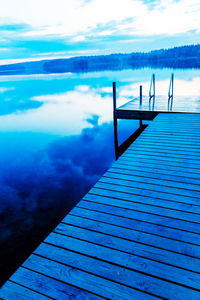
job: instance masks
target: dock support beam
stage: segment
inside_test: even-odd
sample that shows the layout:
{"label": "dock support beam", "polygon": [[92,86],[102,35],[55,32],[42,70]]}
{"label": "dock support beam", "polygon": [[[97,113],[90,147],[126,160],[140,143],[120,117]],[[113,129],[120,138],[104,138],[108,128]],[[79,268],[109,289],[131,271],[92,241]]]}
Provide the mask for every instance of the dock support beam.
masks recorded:
{"label": "dock support beam", "polygon": [[114,142],[115,152],[116,160],[117,160],[119,156],[118,153],[118,140],[117,127],[117,123],[116,106],[116,82],[113,82],[113,115],[114,131]]}
{"label": "dock support beam", "polygon": [[[140,85],[140,109],[142,109],[142,85]],[[143,124],[142,121],[143,120],[138,121],[140,122],[140,128],[141,128]]]}
{"label": "dock support beam", "polygon": [[174,82],[174,72],[173,74],[172,72],[169,86],[168,97],[168,111],[172,111],[173,102],[173,98]]}
{"label": "dock support beam", "polygon": [[[130,118],[125,117],[125,118],[122,116],[120,118],[119,112],[117,108],[116,101],[116,82],[113,82],[113,114],[114,134],[114,139],[115,155],[116,161],[123,153],[135,140],[142,132],[147,126],[148,125],[144,125],[142,122],[144,118],[140,116],[136,117],[138,118],[128,117]],[[123,143],[119,145],[118,138],[118,128],[117,119],[131,119],[139,120],[140,124],[140,127],[127,138]],[[140,107],[142,107],[142,86],[140,86]]]}

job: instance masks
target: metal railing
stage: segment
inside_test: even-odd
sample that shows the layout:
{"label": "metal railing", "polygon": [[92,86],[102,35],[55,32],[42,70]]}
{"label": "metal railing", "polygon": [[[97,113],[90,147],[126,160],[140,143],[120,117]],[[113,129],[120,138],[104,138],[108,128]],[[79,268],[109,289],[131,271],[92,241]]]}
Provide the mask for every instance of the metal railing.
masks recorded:
{"label": "metal railing", "polygon": [[[150,111],[152,107],[152,111],[154,109],[155,101],[155,74],[153,74],[151,80],[149,92],[149,109]],[[151,101],[153,98],[153,102],[151,106]]]}
{"label": "metal railing", "polygon": [[168,96],[168,111],[171,111],[172,109],[173,103],[174,87],[174,73],[171,74],[171,75],[169,87]]}

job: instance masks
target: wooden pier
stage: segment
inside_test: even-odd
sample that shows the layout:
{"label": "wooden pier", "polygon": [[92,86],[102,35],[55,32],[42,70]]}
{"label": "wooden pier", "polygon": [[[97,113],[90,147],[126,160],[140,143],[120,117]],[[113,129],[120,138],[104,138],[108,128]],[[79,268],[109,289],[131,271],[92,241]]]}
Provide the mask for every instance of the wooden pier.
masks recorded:
{"label": "wooden pier", "polygon": [[200,114],[158,113],[156,117],[137,139],[113,165],[69,214],[63,220],[4,285],[0,291],[0,299],[38,299],[162,299],[200,300],[200,158],[199,154],[200,146]]}
{"label": "wooden pier", "polygon": [[153,120],[155,116],[159,113],[191,113],[195,114],[196,113],[200,113],[200,98],[196,97],[176,96],[173,101],[172,109],[170,112],[170,107],[168,106],[168,102],[167,97],[162,95],[157,95],[159,96],[155,96],[155,100],[154,107],[152,103],[149,104],[149,96],[142,96],[142,105],[140,105],[140,97],[136,97],[136,98],[128,102],[116,109],[117,115],[119,119],[130,119],[149,120]]}
{"label": "wooden pier", "polygon": [[[152,79],[150,84],[149,95],[144,97],[143,93],[143,89],[141,84],[139,90],[139,96],[130,100],[122,106],[117,107],[116,87],[116,83],[113,81],[113,116],[114,130],[115,152],[116,160],[118,158],[143,131],[148,125],[144,125],[143,121],[152,121],[159,114],[167,113],[190,114],[200,114],[200,96],[174,96],[174,75],[172,72],[169,87],[168,96],[160,95],[156,95],[155,88],[155,74],[152,75]],[[125,141],[119,146],[118,139],[118,119],[135,120],[139,120],[140,127]]]}

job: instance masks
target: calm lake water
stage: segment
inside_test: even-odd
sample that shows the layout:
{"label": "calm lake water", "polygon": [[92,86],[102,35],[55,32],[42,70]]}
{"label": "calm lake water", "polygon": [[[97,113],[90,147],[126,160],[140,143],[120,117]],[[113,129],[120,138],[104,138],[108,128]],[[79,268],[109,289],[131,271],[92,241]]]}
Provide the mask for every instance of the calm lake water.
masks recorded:
{"label": "calm lake water", "polygon": [[[153,71],[156,75],[156,93],[167,95],[171,70],[167,69],[160,70],[142,69],[110,72],[101,72],[81,74],[67,74],[23,76],[0,76],[0,203],[0,255],[1,283],[13,272],[65,215],[81,198],[114,161],[112,110],[112,81],[117,81],[117,89],[118,105],[124,103],[138,95],[139,85],[143,85],[144,94],[148,94],[151,75]],[[175,95],[200,95],[200,70],[175,70],[175,84],[174,91]],[[120,143],[138,127],[138,121],[120,121],[119,126]]]}

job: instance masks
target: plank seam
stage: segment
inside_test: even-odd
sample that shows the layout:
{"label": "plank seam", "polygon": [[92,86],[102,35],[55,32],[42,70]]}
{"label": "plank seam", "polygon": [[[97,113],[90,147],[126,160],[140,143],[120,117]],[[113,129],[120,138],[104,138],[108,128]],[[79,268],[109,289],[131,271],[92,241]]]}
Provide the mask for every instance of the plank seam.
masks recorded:
{"label": "plank seam", "polygon": [[[107,222],[101,220],[101,221],[87,217],[83,217],[77,214],[74,214],[70,213],[70,215],[83,219],[85,219],[100,223],[106,224],[124,229],[131,230],[129,231],[134,231],[144,233],[148,235],[152,235],[158,237],[156,236],[163,238],[163,239],[167,239],[171,241],[171,240],[177,242],[183,243],[187,245],[197,246],[199,247],[200,245],[198,244],[193,243],[184,241],[169,237],[160,235],[153,233],[148,232],[133,228],[131,228],[124,226]],[[179,255],[179,252],[173,251],[172,252],[178,253]],[[64,219],[61,223],[65,223]],[[195,256],[191,256],[191,257],[196,258]],[[165,248],[160,248],[163,249],[165,250]],[[159,226],[161,225],[156,225]],[[175,230],[177,230],[176,228]],[[187,255],[186,253],[185,255]]]}
{"label": "plank seam", "polygon": [[[186,271],[188,271],[192,273],[198,274],[200,273],[193,270],[190,270],[182,267],[173,265],[165,262],[161,262],[161,261],[150,258],[137,254],[133,253],[123,250],[119,250],[110,246],[104,245],[102,245],[96,242],[92,242],[82,238],[78,237],[74,237],[67,234],[61,233],[58,231],[54,231],[54,234],[58,234],[63,236],[86,242],[90,244],[91,244],[105,248],[107,248],[118,252],[127,254],[145,259],[149,261],[152,261],[175,268],[176,269],[180,269]],[[160,279],[161,278],[141,271],[130,268],[127,269],[129,269],[133,270],[141,274],[150,275],[148,276],[156,278],[155,277]],[[53,243],[45,242],[46,243],[55,246]],[[110,264],[117,265],[116,263],[112,263]],[[123,266],[123,268],[127,268],[126,266]],[[67,249],[69,250],[71,249],[65,248],[63,249]],[[87,272],[91,274],[93,273]],[[199,292],[200,290],[199,288],[199,290],[197,289]],[[152,246],[147,245],[150,247]],[[81,253],[84,255],[86,254]],[[98,260],[100,259],[95,258]],[[182,284],[177,284],[180,285]],[[191,288],[194,289],[196,288]],[[106,235],[105,233],[104,235]],[[153,246],[152,248],[154,248]],[[165,251],[167,251],[166,249]],[[169,250],[168,252],[170,252]],[[167,281],[169,281],[168,279]]]}
{"label": "plank seam", "polygon": [[[174,203],[180,203],[184,204],[189,205],[187,202],[183,202],[177,201],[161,198],[151,197],[153,196],[148,197],[147,195],[142,195],[134,193],[129,192],[119,191],[113,190],[105,187],[103,188],[99,187],[95,187],[90,191],[87,193],[90,194],[98,195],[100,194],[98,194],[92,191],[96,189],[98,190],[102,190],[116,192],[120,192],[122,194],[127,195],[125,194],[132,195],[143,197],[145,198],[145,197],[149,199],[151,198],[156,200],[167,201]],[[122,198],[118,197],[117,198],[116,194],[114,198],[126,201],[127,201],[131,202],[129,201],[131,200],[126,200]],[[133,201],[130,201],[133,202],[137,203],[134,199]],[[108,196],[109,198],[113,198],[114,197],[110,197]],[[152,206],[154,205],[146,204]],[[195,204],[193,204],[197,206],[199,205]],[[108,197],[106,196],[105,196],[103,197]],[[100,195],[101,196],[102,196],[104,195]],[[150,189],[149,191],[151,191]],[[141,202],[137,202],[139,203]],[[172,208],[171,210],[173,210]]]}
{"label": "plank seam", "polygon": [[[191,233],[199,236],[199,233],[194,232],[190,231],[177,228],[173,227],[160,224],[159,225],[160,226],[173,229],[179,230],[179,231]],[[125,219],[134,220],[136,221],[138,219],[134,219],[126,216],[126,217],[109,213],[103,212],[104,213],[105,213],[109,215],[117,216]],[[98,210],[83,208],[85,207],[78,206],[78,208],[79,208],[91,211],[99,212]],[[159,224],[155,223],[154,223],[146,221],[141,221],[143,222],[151,224],[157,225]],[[107,206],[109,205],[105,204],[103,205]],[[129,209],[125,209],[123,210],[127,210]],[[144,213],[147,214],[149,213]]]}
{"label": "plank seam", "polygon": [[[140,241],[135,240],[131,239],[133,240],[123,237],[123,238],[109,233],[103,232],[96,230],[90,228],[90,229],[77,225],[70,223],[66,221],[67,222],[60,222],[63,224],[68,225],[86,230],[94,232],[103,234],[109,236],[114,237],[120,239],[126,240],[132,242],[143,245],[158,249],[159,249],[170,252],[171,253],[175,253],[182,256],[187,257],[187,256],[191,258],[198,259],[199,261],[200,257],[194,256],[187,254],[171,250],[157,246],[145,243]],[[199,272],[176,266],[158,261],[158,262],[176,267],[181,269],[188,270],[195,273],[200,274],[200,270]],[[136,254],[132,254],[132,255],[145,258],[149,260],[157,261],[158,260],[155,260],[141,256]],[[99,223],[102,223],[100,220]],[[55,232],[57,233],[56,230]],[[121,250],[116,250],[119,251]],[[125,251],[120,251],[123,252]],[[98,222],[97,220],[96,222]],[[109,224],[108,222],[107,224]]]}
{"label": "plank seam", "polygon": [[[98,261],[103,262],[107,264],[116,266],[125,269],[138,273],[142,274],[146,276],[169,282],[173,284],[185,287],[193,290],[200,291],[200,289],[192,287],[188,285],[183,284],[155,275],[129,267],[115,262],[111,262],[91,255],[87,255],[78,251],[73,250],[49,243],[47,243],[53,247],[54,247],[66,250],[69,252],[76,253],[80,255],[85,256],[89,258],[94,259]],[[121,285],[129,287],[133,289],[142,291],[132,286],[113,279],[108,278],[93,272],[87,271],[82,268],[78,267],[76,267],[75,268],[79,270],[88,273],[103,279],[108,280]],[[73,265],[68,264],[55,259],[50,258],[40,254],[32,253],[35,255],[55,262],[66,266],[74,268],[75,267]],[[139,257],[141,257],[137,255],[133,255]],[[178,268],[174,266],[173,266],[173,268]],[[148,260],[150,259],[146,258],[144,258]],[[149,294],[151,293],[145,292]],[[183,270],[187,271],[186,269]],[[154,296],[154,294],[151,294],[152,295]],[[114,250],[117,251],[119,250]]]}
{"label": "plank seam", "polygon": [[56,300],[56,299],[52,297],[40,292],[35,290],[20,283],[14,281],[10,279],[7,281],[9,281],[17,285],[27,289],[36,293],[37,294],[44,296],[50,299]]}
{"label": "plank seam", "polygon": [[[152,183],[147,182],[140,180],[136,181],[134,180],[121,178],[114,178],[109,176],[109,173],[118,174],[117,172],[113,172],[109,170],[101,177],[101,179],[105,177],[105,178],[118,179],[124,181],[126,181],[138,183],[142,183],[147,185],[160,186],[166,187],[183,190],[186,191],[192,191],[197,193],[199,192],[200,194],[200,191],[186,188],[178,187],[169,186],[164,184]],[[143,176],[137,175],[139,176],[135,175],[127,174],[127,176],[133,177],[133,179],[136,177],[136,178],[140,177],[145,178],[151,178]],[[186,197],[192,198],[199,199],[198,197],[183,195]],[[165,193],[169,194],[182,195],[180,194],[164,192]],[[170,180],[157,179],[156,180],[168,181]],[[99,180],[99,182],[104,182],[100,180]],[[169,182],[173,182],[175,181],[171,181]],[[120,174],[122,175],[121,172]],[[119,185],[121,186],[120,183]],[[125,173],[124,175],[126,175]],[[186,182],[185,184],[187,184]],[[124,186],[123,184],[122,186]],[[147,190],[149,190],[148,188]],[[153,191],[155,191],[154,189]],[[163,191],[162,192],[163,194]]]}
{"label": "plank seam", "polygon": [[[181,181],[168,179],[158,178],[145,175],[145,173],[155,174],[156,173],[146,171],[132,170],[133,173],[136,172],[142,173],[138,175],[136,174],[131,174],[120,171],[121,170],[123,170],[122,168],[112,167],[112,169],[109,169],[106,174],[105,172],[104,178],[107,173],[111,173],[124,175],[134,177],[140,177],[144,178],[164,181],[174,183],[178,182],[184,185],[185,184],[194,185],[199,187],[199,184],[195,183]],[[197,190],[186,188],[186,190],[191,191],[199,191]],[[169,175],[161,174],[160,172],[160,175],[171,176]],[[181,176],[175,175],[175,177],[179,177]],[[186,179],[188,178],[186,177],[181,177]],[[117,169],[117,170],[111,170],[113,169]],[[120,170],[118,171],[117,171],[118,169]],[[123,169],[125,170],[127,170],[127,169]],[[169,187],[171,187],[170,185]]]}
{"label": "plank seam", "polygon": [[[153,170],[152,169],[156,171],[156,174],[164,175],[165,176],[172,176],[172,174],[170,174],[171,171],[172,173],[172,170],[168,170],[169,173],[166,173],[162,173],[167,169],[160,168],[162,169],[158,168],[153,167],[153,168],[148,165],[144,165],[143,164],[142,169],[137,164],[133,165],[131,165],[131,168],[128,168],[129,164],[121,164],[120,161],[116,161],[115,164],[113,164],[112,168],[115,168],[124,170],[133,171],[146,172],[154,174],[153,172],[148,170]],[[186,176],[181,176],[183,175],[179,174],[174,176],[182,178],[187,178]],[[193,177],[188,177],[188,178],[198,180],[200,181],[200,176],[199,178]],[[198,173],[193,173],[196,174],[198,175]],[[147,170],[143,170],[143,169],[147,169]],[[199,184],[195,184],[198,185],[199,187]],[[190,174],[192,174],[191,172]]]}
{"label": "plank seam", "polygon": [[[81,288],[69,283],[59,279],[53,277],[45,274],[41,272],[37,271],[36,271],[33,269],[26,267],[22,265],[21,268],[23,268],[33,272],[37,274],[39,274],[52,279],[59,282],[63,283],[63,284],[71,286],[75,288],[83,291],[88,293],[89,294],[96,295],[94,296],[102,297],[104,299],[108,299],[106,298],[105,297],[89,291],[85,289]],[[33,252],[32,255],[35,255]]]}
{"label": "plank seam", "polygon": [[[109,282],[110,281],[118,284],[141,292],[145,294],[148,294],[153,296],[157,296],[157,295],[147,292],[143,290],[138,289],[130,285],[119,282],[109,278],[109,279],[103,276],[95,274],[95,273],[88,271],[85,270],[79,267],[75,267],[69,264],[55,260],[56,259],[50,259],[44,256],[39,254],[34,253],[31,255],[34,255],[57,263],[61,265],[70,267],[74,269],[76,269],[84,273],[92,275],[103,279]],[[99,296],[106,299],[108,299],[103,296],[95,293],[84,289],[77,286],[75,286],[77,288],[88,292],[97,296]],[[109,263],[112,265],[118,266],[122,267],[121,266],[114,263]],[[184,287],[189,288],[193,290],[195,290],[195,288],[193,288],[186,286],[183,285]],[[55,245],[48,243],[51,245],[55,247]],[[96,260],[102,261],[104,260],[100,260],[96,258]],[[42,274],[49,277],[48,275],[41,273]],[[136,271],[137,272],[143,274],[142,272]],[[66,249],[70,252],[72,250]],[[57,280],[62,281],[56,278],[55,280]],[[24,267],[28,269],[30,268],[26,267]],[[40,273],[41,272],[35,271],[36,272]],[[158,277],[150,276],[156,278]],[[58,245],[57,248],[60,248]],[[74,285],[71,284],[71,286],[74,286]],[[197,291],[200,291],[200,290],[197,289]],[[79,254],[83,255],[82,253]],[[107,261],[104,262],[108,263]],[[146,275],[145,272],[144,275]],[[73,250],[72,252],[74,252]],[[90,257],[89,255],[88,257]],[[93,258],[92,256],[91,258]],[[126,268],[125,266],[124,268]],[[32,270],[31,268],[30,270]],[[130,270],[132,270],[131,268]],[[158,279],[160,279],[159,277]]]}

